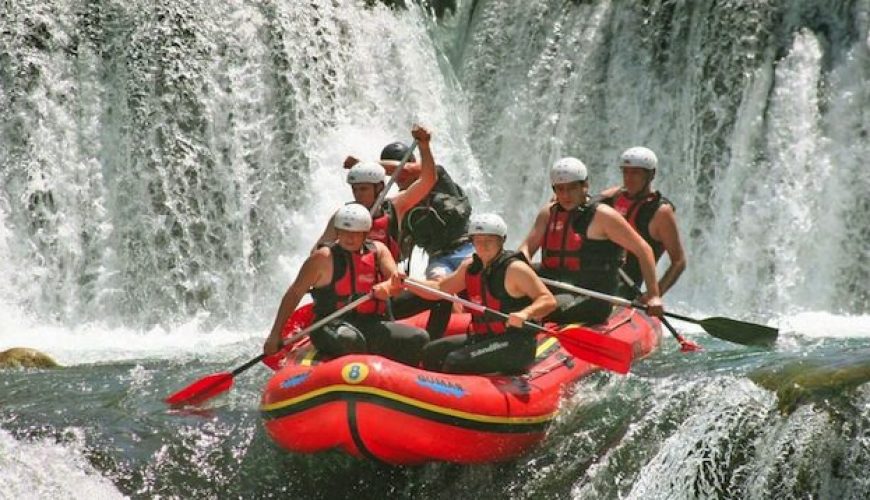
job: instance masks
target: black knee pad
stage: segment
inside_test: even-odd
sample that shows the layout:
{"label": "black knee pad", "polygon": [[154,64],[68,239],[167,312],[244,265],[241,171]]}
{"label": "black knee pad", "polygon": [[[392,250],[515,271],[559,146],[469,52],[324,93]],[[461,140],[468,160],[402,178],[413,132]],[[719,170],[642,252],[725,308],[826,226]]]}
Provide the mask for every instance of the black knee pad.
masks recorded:
{"label": "black knee pad", "polygon": [[362,353],[366,352],[366,341],[364,336],[356,327],[349,323],[342,321],[334,321],[324,326],[318,336],[320,341],[318,348],[326,353],[333,355],[340,355],[354,353]]}
{"label": "black knee pad", "polygon": [[442,370],[446,373],[458,373],[465,370],[464,369],[469,363],[471,358],[469,354],[468,350],[458,350],[449,353],[444,360]]}

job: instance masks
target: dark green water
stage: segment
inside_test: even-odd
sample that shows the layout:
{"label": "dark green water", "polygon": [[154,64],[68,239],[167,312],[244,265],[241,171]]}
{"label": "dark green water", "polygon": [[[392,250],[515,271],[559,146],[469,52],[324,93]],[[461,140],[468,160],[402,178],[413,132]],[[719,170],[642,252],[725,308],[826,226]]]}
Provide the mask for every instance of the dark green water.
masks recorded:
{"label": "dark green water", "polygon": [[[6,490],[35,493],[35,497],[82,497],[98,476],[105,491],[138,498],[461,498],[492,497],[529,498],[867,498],[870,484],[864,472],[870,462],[870,341],[866,339],[808,339],[786,335],[779,350],[767,351],[731,345],[698,334],[707,351],[685,355],[666,337],[664,350],[639,363],[628,377],[599,373],[581,382],[563,408],[546,441],[520,460],[499,464],[467,466],[440,463],[414,467],[392,467],[331,452],[317,455],[296,455],[283,452],[266,438],[257,410],[259,391],[269,372],[260,366],[238,376],[234,388],[200,413],[179,413],[168,410],[160,399],[204,374],[227,370],[249,359],[250,352],[228,362],[148,360],[75,365],[56,370],[14,370],[0,372],[0,426],[2,438],[0,465],[20,462],[16,468],[0,467]],[[88,477],[89,481],[52,474],[66,468]],[[36,454],[41,467],[21,467],[22,457]],[[238,345],[239,353],[251,346]]]}

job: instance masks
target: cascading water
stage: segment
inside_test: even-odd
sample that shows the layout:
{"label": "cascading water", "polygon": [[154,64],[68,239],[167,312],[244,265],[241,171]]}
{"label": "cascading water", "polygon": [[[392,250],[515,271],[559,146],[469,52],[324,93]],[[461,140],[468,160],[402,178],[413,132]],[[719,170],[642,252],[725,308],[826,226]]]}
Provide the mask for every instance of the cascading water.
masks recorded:
{"label": "cascading water", "polygon": [[[870,0],[789,2],[462,0],[441,20],[414,4],[404,11],[353,1],[128,2],[55,0],[6,3],[0,16],[0,268],[0,349],[24,344],[48,351],[68,368],[56,371],[0,371],[0,497],[169,497],[489,496],[581,498],[814,497],[867,498],[870,486],[863,473],[870,462],[870,323],[870,182],[862,172],[870,151]],[[601,373],[582,382],[543,446],[514,463],[472,467],[439,465],[397,470],[335,456],[287,456],[273,448],[262,433],[256,406],[265,371],[252,370],[217,407],[200,415],[167,414],[159,399],[198,376],[237,365],[257,354],[278,301],[334,208],[351,198],[340,164],[346,154],[373,159],[386,142],[406,138],[415,119],[433,128],[435,157],[468,189],[477,210],[499,210],[511,224],[509,243],[517,243],[550,193],[546,170],[558,156],[577,155],[590,167],[593,190],[620,182],[616,156],[626,147],[643,144],[657,151],[662,166],[655,183],[675,204],[690,266],[665,301],[676,309],[769,322],[784,328],[776,351],[753,350],[694,335],[708,351],[685,356],[670,343],[624,378]]]}
{"label": "cascading water", "polygon": [[[459,63],[459,75],[472,109],[472,146],[484,165],[499,165],[485,170],[495,181],[494,199],[518,200],[505,210],[526,228],[546,194],[545,170],[559,156],[576,155],[589,165],[594,189],[619,182],[616,160],[621,150],[633,145],[647,145],[657,152],[662,166],[656,184],[675,204],[691,264],[674,296],[705,307],[768,314],[804,308],[864,313],[868,310],[866,221],[870,215],[859,200],[870,188],[860,172],[867,145],[867,106],[867,5],[848,1],[826,8],[814,1],[780,5],[775,2],[645,2],[630,7],[611,2],[478,1],[470,35]],[[827,110],[852,106],[853,113],[834,113]]]}

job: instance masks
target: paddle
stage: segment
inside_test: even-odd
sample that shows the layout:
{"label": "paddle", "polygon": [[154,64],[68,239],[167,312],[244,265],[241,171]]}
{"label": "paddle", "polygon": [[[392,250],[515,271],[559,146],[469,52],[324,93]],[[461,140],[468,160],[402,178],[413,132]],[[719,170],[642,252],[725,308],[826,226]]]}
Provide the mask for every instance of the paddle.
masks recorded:
{"label": "paddle", "polygon": [[[230,372],[222,372],[209,375],[196,381],[166,398],[165,402],[172,406],[193,405],[199,404],[229,390],[232,386],[234,377],[258,363],[265,358],[266,354],[261,354]],[[282,346],[292,344],[310,333],[372,298],[372,294],[366,294],[318,321],[291,337],[282,341]]]}
{"label": "paddle", "polygon": [[[557,332],[528,321],[525,321],[524,326],[556,337],[565,349],[574,356],[609,370],[623,374],[629,371],[633,355],[632,346],[628,343],[579,327],[569,327]],[[462,305],[470,309],[495,315],[504,319],[508,319],[509,315],[428,286],[407,278],[404,281],[405,286],[419,290]]]}
{"label": "paddle", "polygon": [[[682,352],[693,352],[702,350],[702,347],[696,343],[688,340],[677,332],[675,329],[665,317],[661,317],[661,321],[672,335],[680,344]],[[620,267],[619,272],[620,276],[625,283],[627,285],[635,292],[636,296],[642,295],[642,292],[638,286],[630,276]]]}
{"label": "paddle", "polygon": [[381,191],[372,207],[370,211],[373,218],[378,210],[385,199],[388,192],[396,181],[400,173],[418,145],[418,141],[414,139],[411,145],[407,150],[385,186]]}
{"label": "paddle", "polygon": [[[778,330],[774,328],[756,324],[723,317],[714,317],[700,320],[665,311],[665,316],[700,325],[706,332],[715,337],[731,342],[744,345],[769,347],[775,343],[778,335]],[[550,279],[541,278],[545,284],[622,306],[647,310],[644,304],[590,290],[585,289]]]}

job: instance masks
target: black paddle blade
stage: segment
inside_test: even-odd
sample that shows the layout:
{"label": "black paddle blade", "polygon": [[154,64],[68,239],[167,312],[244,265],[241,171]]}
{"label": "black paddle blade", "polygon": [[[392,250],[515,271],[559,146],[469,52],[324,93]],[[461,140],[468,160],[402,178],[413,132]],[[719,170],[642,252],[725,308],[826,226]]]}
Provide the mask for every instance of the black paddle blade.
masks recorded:
{"label": "black paddle blade", "polygon": [[713,317],[696,322],[708,333],[713,336],[734,343],[751,346],[772,347],[776,342],[778,335],[778,329],[762,325],[721,317]]}

